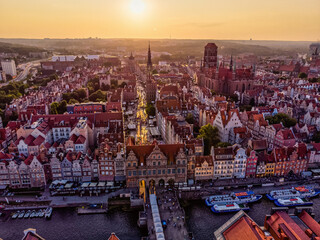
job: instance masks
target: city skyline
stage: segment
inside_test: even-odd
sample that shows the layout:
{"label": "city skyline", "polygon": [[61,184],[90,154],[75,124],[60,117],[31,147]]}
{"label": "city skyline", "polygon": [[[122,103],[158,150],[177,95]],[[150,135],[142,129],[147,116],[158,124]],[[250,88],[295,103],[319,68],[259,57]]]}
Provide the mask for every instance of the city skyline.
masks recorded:
{"label": "city skyline", "polygon": [[[227,0],[222,3],[206,0],[199,1],[196,6],[192,0],[184,1],[178,0],[174,1],[138,0],[122,0],[115,2],[98,0],[91,2],[82,0],[78,1],[71,0],[67,2],[58,1],[50,2],[46,0],[40,2],[33,0],[27,2],[18,0],[12,1],[2,1],[0,12],[3,19],[10,19],[10,21],[0,21],[0,38],[85,38],[89,37],[108,38],[152,38],[197,39],[228,39],[281,40],[304,41],[320,41],[320,2],[315,0],[309,0],[305,2],[299,0],[291,1],[287,0],[279,1],[258,2],[250,0],[241,1]],[[309,11],[301,11],[306,7]]]}

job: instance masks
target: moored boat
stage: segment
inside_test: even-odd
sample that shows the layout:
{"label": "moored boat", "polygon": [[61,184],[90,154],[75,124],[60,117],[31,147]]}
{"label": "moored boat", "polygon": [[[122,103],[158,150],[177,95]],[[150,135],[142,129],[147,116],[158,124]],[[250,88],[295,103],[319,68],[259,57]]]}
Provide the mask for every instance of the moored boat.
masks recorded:
{"label": "moored boat", "polygon": [[236,212],[241,211],[239,210],[248,211],[250,208],[245,204],[241,204],[233,203],[231,204],[216,204],[211,207],[211,210],[215,213],[221,213]]}
{"label": "moored boat", "polygon": [[307,201],[306,199],[302,199],[298,197],[294,198],[282,199],[278,199],[274,201],[277,206],[282,207],[286,207],[303,206],[308,206],[313,205],[313,202]]}
{"label": "moored boat", "polygon": [[29,210],[25,213],[24,218],[29,218],[31,213],[31,210]]}
{"label": "moored boat", "polygon": [[51,218],[52,212],[53,211],[52,207],[48,207],[45,211],[45,218],[47,219]]}
{"label": "moored boat", "polygon": [[18,216],[19,219],[23,218],[25,213],[25,211],[24,210],[20,212]]}
{"label": "moored boat", "polygon": [[230,204],[235,203],[239,204],[248,203],[252,203],[258,201],[262,198],[262,195],[255,195],[253,191],[248,191],[246,192],[234,192],[229,194],[221,195],[213,195],[205,199],[205,201],[206,205],[211,207],[212,206],[216,204]]}
{"label": "moored boat", "polygon": [[30,215],[30,218],[34,218],[36,215],[36,210],[33,210]]}
{"label": "moored boat", "polygon": [[12,216],[12,219],[16,219],[20,213],[20,211],[15,212]]}
{"label": "moored boat", "polygon": [[39,215],[39,217],[44,217],[45,214],[45,210],[43,209],[41,209]]}
{"label": "moored boat", "polygon": [[320,192],[318,191],[316,191],[312,188],[310,187],[300,186],[298,187],[293,187],[289,189],[274,190],[267,194],[266,195],[270,200],[274,201],[278,199],[298,198],[311,198],[317,196]]}

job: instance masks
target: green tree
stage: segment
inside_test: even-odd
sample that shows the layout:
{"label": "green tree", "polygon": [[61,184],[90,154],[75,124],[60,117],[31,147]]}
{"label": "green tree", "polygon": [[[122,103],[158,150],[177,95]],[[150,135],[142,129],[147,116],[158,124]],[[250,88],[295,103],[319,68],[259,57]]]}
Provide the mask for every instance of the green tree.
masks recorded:
{"label": "green tree", "polygon": [[314,134],[312,138],[312,142],[313,141],[317,143],[319,143],[320,141],[320,132],[318,131],[315,133]]}
{"label": "green tree", "polygon": [[64,100],[60,102],[57,108],[58,114],[62,114],[66,112],[67,110],[67,102]]}
{"label": "green tree", "polygon": [[230,97],[231,101],[235,102],[236,103],[239,101],[238,96],[237,94],[232,94]]}
{"label": "green tree", "polygon": [[50,113],[53,114],[58,114],[58,110],[57,110],[59,106],[59,103],[57,102],[53,102],[52,104],[51,102],[50,109]]}
{"label": "green tree", "polygon": [[251,106],[255,106],[255,102],[254,98],[251,98],[250,101],[249,105]]}
{"label": "green tree", "polygon": [[68,103],[70,104],[74,104],[79,103],[76,99],[72,98],[73,99],[70,99]]}
{"label": "green tree", "polygon": [[298,76],[298,77],[303,79],[307,78],[307,74],[303,72],[300,72]]}
{"label": "green tree", "polygon": [[266,120],[268,120],[269,124],[277,124],[282,123],[285,127],[289,128],[295,126],[297,122],[297,120],[288,116],[288,115],[283,113],[279,113],[273,116],[270,116],[266,117]]}
{"label": "green tree", "polygon": [[219,147],[223,147],[221,148],[227,147],[232,145],[228,142],[220,142],[215,146]]}
{"label": "green tree", "polygon": [[154,106],[150,103],[148,103],[146,107],[146,112],[148,116],[155,116],[156,112],[156,110]]}
{"label": "green tree", "polygon": [[188,114],[185,119],[187,123],[188,122],[190,124],[194,124],[194,119],[193,114],[189,113]]}
{"label": "green tree", "polygon": [[204,153],[205,155],[209,155],[212,146],[216,146],[220,141],[219,136],[219,132],[217,127],[214,127],[210,124],[208,124],[201,127],[199,133],[198,138],[202,138],[204,142]]}
{"label": "green tree", "polygon": [[101,101],[106,101],[106,95],[100,90],[97,91],[93,93],[89,96],[89,100],[94,102]]}

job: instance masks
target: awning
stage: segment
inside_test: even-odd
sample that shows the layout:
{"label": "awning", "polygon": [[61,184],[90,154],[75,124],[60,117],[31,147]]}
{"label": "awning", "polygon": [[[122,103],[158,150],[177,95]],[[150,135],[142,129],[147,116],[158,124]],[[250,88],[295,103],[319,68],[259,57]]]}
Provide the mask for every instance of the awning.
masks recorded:
{"label": "awning", "polygon": [[104,182],[99,182],[98,185],[98,187],[103,187],[107,184]]}
{"label": "awning", "polygon": [[85,188],[89,186],[90,183],[88,182],[84,182],[86,183],[82,183],[81,187]]}
{"label": "awning", "polygon": [[97,183],[93,182],[95,183],[91,183],[90,182],[89,187],[96,187],[97,185]]}

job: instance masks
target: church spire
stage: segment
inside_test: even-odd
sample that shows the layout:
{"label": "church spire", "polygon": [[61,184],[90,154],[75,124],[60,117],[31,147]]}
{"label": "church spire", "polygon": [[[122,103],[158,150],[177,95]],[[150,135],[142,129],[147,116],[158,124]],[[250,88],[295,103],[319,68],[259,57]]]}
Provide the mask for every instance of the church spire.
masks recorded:
{"label": "church spire", "polygon": [[233,58],[231,54],[231,61],[230,59],[229,69],[232,70],[233,64]]}
{"label": "church spire", "polygon": [[150,40],[149,42],[148,53],[147,68],[150,72],[152,69],[151,53],[150,44]]}

